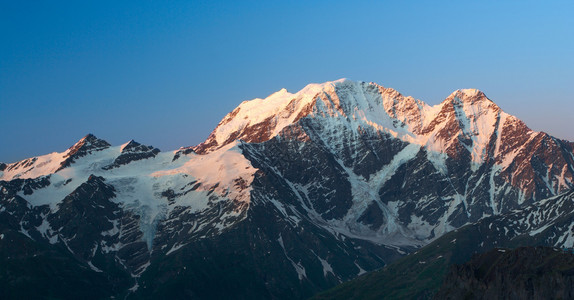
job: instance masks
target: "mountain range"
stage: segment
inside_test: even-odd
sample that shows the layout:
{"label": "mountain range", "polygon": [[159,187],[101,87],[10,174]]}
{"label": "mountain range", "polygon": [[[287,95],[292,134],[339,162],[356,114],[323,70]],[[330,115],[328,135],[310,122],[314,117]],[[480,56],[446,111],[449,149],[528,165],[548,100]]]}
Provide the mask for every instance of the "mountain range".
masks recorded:
{"label": "mountain range", "polygon": [[344,80],[309,85],[294,95],[283,89],[263,99],[245,101],[223,118],[204,143],[167,152],[132,141],[116,147],[90,133],[65,151],[0,165],[0,298],[37,297],[73,298],[138,297],[269,299],[305,298],[388,264],[465,230],[482,230],[482,246],[465,247],[466,259],[474,252],[517,241],[571,248],[574,242],[571,214],[574,166],[574,143],[531,130],[519,119],[504,112],[481,91],[470,89],[457,90],[435,107],[379,84]]}

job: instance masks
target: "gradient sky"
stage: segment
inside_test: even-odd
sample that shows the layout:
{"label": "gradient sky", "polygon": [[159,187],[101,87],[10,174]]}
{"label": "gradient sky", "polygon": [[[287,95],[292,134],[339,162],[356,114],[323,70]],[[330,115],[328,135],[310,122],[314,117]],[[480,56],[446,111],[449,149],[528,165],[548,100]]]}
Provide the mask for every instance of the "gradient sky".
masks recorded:
{"label": "gradient sky", "polygon": [[0,9],[0,161],[13,162],[24,158],[65,150],[86,134],[91,133],[117,146],[131,139],[168,151],[202,142],[222,118],[242,101],[268,95],[282,88],[295,92],[312,82],[325,82],[345,77],[353,80],[372,81],[432,104],[439,103],[458,88],[478,88],[507,112],[522,118],[532,129],[545,131],[560,138],[574,140],[573,121],[574,103],[574,1],[330,1],[1,1]]}

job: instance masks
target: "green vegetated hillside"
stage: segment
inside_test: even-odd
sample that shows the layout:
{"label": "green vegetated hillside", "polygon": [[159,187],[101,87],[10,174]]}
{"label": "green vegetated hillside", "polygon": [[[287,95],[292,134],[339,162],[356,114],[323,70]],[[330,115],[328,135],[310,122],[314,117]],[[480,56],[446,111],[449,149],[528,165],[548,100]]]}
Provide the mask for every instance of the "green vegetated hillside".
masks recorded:
{"label": "green vegetated hillside", "polygon": [[[316,295],[313,299],[432,299],[443,284],[449,271],[454,264],[462,264],[470,260],[473,255],[483,253],[496,247],[515,248],[521,246],[547,245],[546,235],[551,234],[550,228],[535,235],[523,234],[510,238],[500,234],[509,231],[504,228],[497,227],[503,220],[508,221],[501,217],[493,217],[474,224],[468,225],[446,234],[418,251],[395,262],[380,270],[366,274],[354,280],[342,284],[330,290]],[[564,216],[560,219],[565,223],[571,222],[571,216]]]}
{"label": "green vegetated hillside", "polygon": [[570,251],[566,252],[556,248],[546,247],[520,247],[512,250],[496,248],[482,254],[473,256],[469,262],[451,267],[442,286],[434,298],[439,299],[574,299],[574,256]]}
{"label": "green vegetated hillside", "polygon": [[480,245],[480,233],[474,226],[467,226],[455,232],[449,233],[413,254],[409,255],[378,271],[372,272],[320,294],[313,299],[395,299],[399,298],[422,299],[428,299],[432,297],[441,285],[452,263],[461,263],[466,261],[476,252]]}

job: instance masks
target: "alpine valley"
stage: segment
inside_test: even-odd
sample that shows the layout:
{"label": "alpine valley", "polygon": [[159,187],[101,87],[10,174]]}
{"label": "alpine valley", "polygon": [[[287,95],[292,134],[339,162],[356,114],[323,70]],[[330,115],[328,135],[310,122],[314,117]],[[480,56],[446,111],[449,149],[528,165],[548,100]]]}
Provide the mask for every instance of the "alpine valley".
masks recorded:
{"label": "alpine valley", "polygon": [[[90,134],[62,153],[54,153],[0,166],[0,299],[32,298],[87,299],[97,298],[236,299],[303,299],[396,261],[395,267],[415,256],[417,263],[443,257],[459,264],[469,259],[472,253],[485,251],[497,246],[543,245],[555,247],[574,247],[574,198],[570,191],[574,184],[574,144],[530,129],[516,117],[505,113],[482,92],[472,89],[457,90],[435,107],[378,84],[343,80],[309,85],[294,95],[283,89],[263,99],[246,100],[224,118],[206,140],[197,146],[167,152],[132,141],[116,147]],[[464,239],[467,246],[454,249]],[[444,264],[442,276],[447,273],[449,265]],[[422,292],[419,297],[433,297]]]}

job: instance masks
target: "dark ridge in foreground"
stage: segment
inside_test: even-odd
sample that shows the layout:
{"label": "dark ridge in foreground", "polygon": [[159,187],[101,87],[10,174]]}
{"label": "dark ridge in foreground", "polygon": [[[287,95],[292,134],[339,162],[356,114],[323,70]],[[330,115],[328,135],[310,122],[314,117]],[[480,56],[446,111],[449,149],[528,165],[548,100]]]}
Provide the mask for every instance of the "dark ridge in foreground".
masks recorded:
{"label": "dark ridge in foreground", "polygon": [[451,264],[455,261],[459,261],[467,255],[456,257],[455,250],[462,250],[463,242],[457,246],[453,244],[448,250],[443,249],[444,245],[430,244],[433,246],[406,257],[376,272],[372,272],[317,295],[311,299],[574,299],[574,256],[571,252],[556,248],[538,246],[509,249],[496,248],[480,254],[474,254],[467,262]]}
{"label": "dark ridge in foreground", "polygon": [[470,261],[464,264],[452,266],[442,286],[433,299],[574,299],[574,255],[555,248],[543,247],[521,247],[513,250],[495,249],[479,255],[475,255]]}

